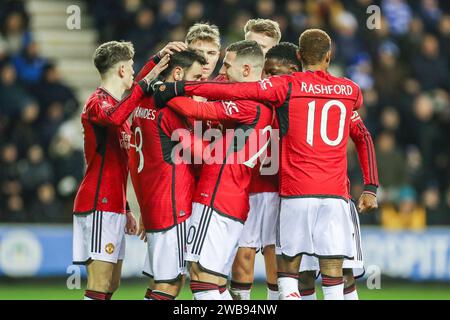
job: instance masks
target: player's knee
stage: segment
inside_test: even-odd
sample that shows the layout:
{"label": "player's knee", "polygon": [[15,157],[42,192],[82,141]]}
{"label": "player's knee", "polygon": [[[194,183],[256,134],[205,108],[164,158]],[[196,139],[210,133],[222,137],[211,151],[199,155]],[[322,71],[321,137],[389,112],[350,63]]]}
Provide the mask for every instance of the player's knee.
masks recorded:
{"label": "player's knee", "polygon": [[170,295],[175,297],[178,296],[179,292],[181,288],[181,281],[175,281],[177,282],[169,283],[158,283],[154,285],[154,289],[152,290],[163,292]]}
{"label": "player's knee", "polygon": [[343,261],[342,259],[319,259],[320,269],[321,273],[328,276],[337,277],[342,277],[343,275],[342,265]]}
{"label": "player's knee", "polygon": [[241,255],[235,259],[235,263],[233,264],[233,268],[236,272],[237,273],[241,274],[242,273],[247,274],[252,272],[253,270],[252,262],[253,262],[252,258],[250,253],[246,253]]}
{"label": "player's knee", "polygon": [[315,271],[307,271],[299,273],[299,286],[303,289],[310,289],[315,287],[316,273]]}
{"label": "player's knee", "polygon": [[343,276],[344,284],[345,288],[347,288],[355,284],[356,281],[354,277],[352,269],[343,269]]}

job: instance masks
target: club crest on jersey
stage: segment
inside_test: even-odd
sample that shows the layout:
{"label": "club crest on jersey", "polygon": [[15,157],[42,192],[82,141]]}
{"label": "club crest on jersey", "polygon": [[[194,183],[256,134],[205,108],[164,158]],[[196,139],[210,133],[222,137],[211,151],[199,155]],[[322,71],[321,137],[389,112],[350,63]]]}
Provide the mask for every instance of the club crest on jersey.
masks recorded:
{"label": "club crest on jersey", "polygon": [[225,112],[228,115],[232,115],[234,113],[238,113],[239,111],[238,107],[237,106],[234,102],[230,101],[226,101],[222,102]]}
{"label": "club crest on jersey", "polygon": [[112,243],[108,243],[107,245],[106,243],[105,249],[106,253],[111,254],[114,252],[115,248],[115,247]]}
{"label": "club crest on jersey", "polygon": [[263,90],[267,90],[267,88],[268,86],[273,87],[272,83],[271,83],[270,79],[263,79],[259,81],[259,83],[261,87]]}
{"label": "club crest on jersey", "polygon": [[130,145],[131,135],[123,131],[121,133],[120,144],[121,148],[128,150],[130,149]]}

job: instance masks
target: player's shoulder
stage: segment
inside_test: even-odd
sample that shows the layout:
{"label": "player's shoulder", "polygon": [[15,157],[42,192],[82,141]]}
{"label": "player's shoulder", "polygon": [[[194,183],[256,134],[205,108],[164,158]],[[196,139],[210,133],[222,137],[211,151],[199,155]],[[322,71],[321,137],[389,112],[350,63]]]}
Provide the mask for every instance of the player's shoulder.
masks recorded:
{"label": "player's shoulder", "polygon": [[180,115],[170,108],[166,106],[158,110],[157,109],[157,114],[158,122],[161,124],[166,124],[171,126],[172,127],[177,127],[182,125],[183,123],[182,118]]}
{"label": "player's shoulder", "polygon": [[97,88],[88,98],[86,101],[85,108],[89,108],[95,105],[106,106],[112,104],[114,99],[112,98],[110,94],[103,89],[101,88]]}
{"label": "player's shoulder", "polygon": [[359,85],[357,83],[350,79],[346,77],[341,77],[330,75],[332,77],[337,80],[336,81],[336,82],[340,82],[341,84],[348,85],[355,89],[355,92],[359,92],[361,90]]}

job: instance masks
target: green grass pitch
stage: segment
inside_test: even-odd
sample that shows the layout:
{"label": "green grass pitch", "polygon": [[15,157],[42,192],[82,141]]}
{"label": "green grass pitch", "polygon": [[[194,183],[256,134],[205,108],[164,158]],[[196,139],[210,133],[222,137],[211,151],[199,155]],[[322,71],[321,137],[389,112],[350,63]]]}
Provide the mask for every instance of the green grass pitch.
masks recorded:
{"label": "green grass pitch", "polygon": [[[381,284],[381,289],[375,290],[371,290],[367,289],[364,280],[357,283],[360,300],[450,300],[450,284],[428,283],[404,283],[386,282]],[[73,300],[82,299],[83,295],[83,290],[67,290],[65,280],[34,281],[28,282],[23,280],[17,281],[8,281],[0,280],[0,300]],[[147,283],[145,279],[133,280],[124,279],[120,288],[113,298],[120,300],[142,300],[144,295]],[[261,283],[256,283],[252,291],[252,299],[259,300],[266,300],[266,289],[265,285]],[[181,292],[179,299],[186,300],[191,300],[192,296],[187,285]],[[319,299],[321,299],[321,291],[319,286],[318,291]],[[83,282],[82,289],[86,285]]]}

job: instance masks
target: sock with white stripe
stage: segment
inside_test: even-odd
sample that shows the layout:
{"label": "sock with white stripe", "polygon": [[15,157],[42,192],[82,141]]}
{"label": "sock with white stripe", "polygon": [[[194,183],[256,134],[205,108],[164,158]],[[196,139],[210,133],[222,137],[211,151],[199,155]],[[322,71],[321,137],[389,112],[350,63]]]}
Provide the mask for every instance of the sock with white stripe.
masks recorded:
{"label": "sock with white stripe", "polygon": [[344,300],[344,284],[343,277],[335,277],[329,276],[322,274],[322,287],[324,295],[324,300]]}
{"label": "sock with white stripe", "polygon": [[230,286],[230,293],[234,300],[250,300],[251,290],[253,284],[251,283],[242,283],[236,282],[232,280]]}
{"label": "sock with white stripe", "polygon": [[279,300],[302,300],[298,289],[298,273],[292,273],[278,272],[278,280],[279,296]]}
{"label": "sock with white stripe", "polygon": [[279,299],[278,292],[278,285],[276,284],[272,284],[267,282],[267,300],[277,300]]}
{"label": "sock with white stripe", "polygon": [[190,283],[190,287],[193,294],[195,300],[221,300],[222,298],[217,284],[193,280],[191,280]]}
{"label": "sock with white stripe", "polygon": [[344,300],[359,300],[359,299],[356,287],[356,283],[353,283],[352,285],[346,288],[344,288]]}

